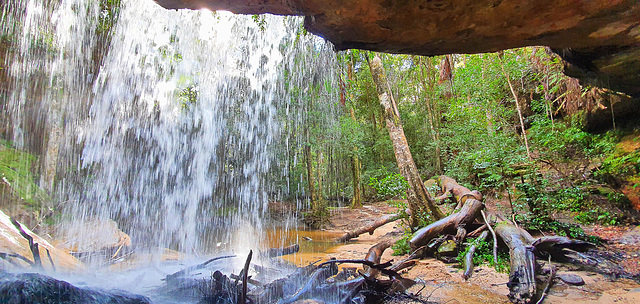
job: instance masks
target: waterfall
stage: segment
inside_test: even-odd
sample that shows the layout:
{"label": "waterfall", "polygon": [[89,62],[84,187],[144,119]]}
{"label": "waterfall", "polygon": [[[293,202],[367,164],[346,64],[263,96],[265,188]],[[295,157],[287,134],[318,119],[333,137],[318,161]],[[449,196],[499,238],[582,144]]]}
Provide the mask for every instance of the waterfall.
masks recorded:
{"label": "waterfall", "polygon": [[[48,204],[45,211],[62,214],[61,229],[76,237],[74,247],[83,248],[81,231],[74,231],[75,224],[95,220],[114,220],[132,239],[136,250],[154,253],[169,248],[188,253],[209,254],[225,250],[243,254],[251,248],[259,249],[267,226],[264,221],[268,202],[298,191],[302,186],[287,177],[287,166],[301,161],[292,152],[301,141],[299,133],[300,120],[308,119],[304,107],[311,95],[330,112],[338,99],[335,91],[336,55],[323,39],[303,33],[300,18],[269,16],[238,16],[225,12],[165,10],[151,0],[63,0],[59,2],[42,0],[10,0],[2,6],[2,30],[9,38],[11,50],[4,59],[10,84],[2,88],[4,126],[2,137],[10,138],[20,147],[40,155],[41,185],[51,191],[59,204]],[[289,227],[291,222],[279,223]]]}

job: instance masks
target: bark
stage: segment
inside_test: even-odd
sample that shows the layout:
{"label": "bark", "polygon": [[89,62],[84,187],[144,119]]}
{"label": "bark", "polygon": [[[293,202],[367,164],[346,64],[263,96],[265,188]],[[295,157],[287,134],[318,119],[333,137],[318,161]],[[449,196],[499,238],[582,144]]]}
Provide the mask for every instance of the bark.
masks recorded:
{"label": "bark", "polygon": [[[361,179],[360,174],[361,164],[358,155],[358,149],[356,145],[353,148],[351,159],[352,172],[353,188],[353,198],[351,204],[351,208],[358,208],[362,207],[362,202]],[[353,108],[350,108],[350,115],[353,121],[356,121],[354,110]]]}
{"label": "bark", "polygon": [[307,176],[309,195],[311,202],[311,206],[313,210],[318,210],[319,206],[316,192],[315,188],[314,175],[312,160],[311,151],[311,147],[308,143],[304,148],[304,152],[307,170]]}
{"label": "bark", "polygon": [[459,212],[452,214],[433,223],[415,232],[409,243],[412,251],[413,251],[429,243],[430,240],[443,234],[459,234],[461,229],[465,229],[465,226],[471,223],[480,215],[480,211],[484,208],[484,204],[482,202],[475,199],[467,199]]}
{"label": "bark", "polygon": [[479,243],[485,239],[488,235],[488,231],[486,229],[474,242],[470,247],[464,257],[463,261],[463,265],[464,271],[462,277],[465,281],[469,279],[473,273],[474,267],[473,256],[477,248]]}
{"label": "bark", "polygon": [[505,243],[508,246],[510,255],[510,265],[511,269],[507,285],[510,291],[508,297],[512,303],[529,303],[535,297],[536,291],[535,271],[536,263],[533,244],[535,240],[527,231],[508,222],[504,221],[497,224],[495,228],[496,233]]}
{"label": "bark", "polygon": [[407,181],[409,185],[407,189],[407,199],[412,213],[411,222],[412,227],[418,226],[418,220],[423,212],[427,212],[436,220],[442,219],[444,216],[433,200],[428,194],[420,177],[410,151],[402,126],[397,106],[391,95],[383,66],[380,57],[376,55],[369,63],[370,68],[373,80],[376,86],[380,103],[384,109],[385,122],[393,145],[397,163],[401,174]]}
{"label": "bark", "polygon": [[[420,66],[421,76],[422,80],[421,81],[422,87],[424,92],[425,104],[427,111],[430,130],[432,139],[435,144],[434,156],[436,163],[436,174],[442,173],[442,166],[440,156],[441,152],[440,150],[439,137],[439,133],[435,127],[435,124],[437,117],[434,113],[435,113],[435,107],[432,100],[429,97],[429,92],[433,90],[433,86],[431,80],[429,86],[427,86],[427,80],[430,79],[426,76],[425,69],[425,64],[422,57],[415,57],[418,62]],[[429,71],[431,70],[429,64]]]}
{"label": "bark", "polygon": [[334,241],[339,242],[346,242],[353,238],[355,238],[362,234],[367,233],[372,235],[377,228],[382,226],[388,223],[398,220],[401,216],[398,214],[390,214],[384,216],[365,226],[352,231],[346,233]]}
{"label": "bark", "polygon": [[453,179],[444,175],[442,175],[437,179],[441,189],[443,190],[443,194],[435,199],[437,201],[444,200],[451,192],[456,203],[457,203],[456,210],[460,208],[464,203],[467,199],[472,198],[481,201],[483,197],[481,193],[476,190],[472,191],[465,187],[460,185]]}
{"label": "bark", "polygon": [[270,248],[267,252],[267,256],[270,257],[278,257],[280,256],[293,254],[299,252],[300,248],[298,244],[294,244],[289,246],[277,248]]}

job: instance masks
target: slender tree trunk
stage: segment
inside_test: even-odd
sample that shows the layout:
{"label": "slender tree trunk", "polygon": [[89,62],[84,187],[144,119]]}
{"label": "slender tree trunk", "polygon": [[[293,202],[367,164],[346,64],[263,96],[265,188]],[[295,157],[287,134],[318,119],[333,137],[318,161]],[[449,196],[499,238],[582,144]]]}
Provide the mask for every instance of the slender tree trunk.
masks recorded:
{"label": "slender tree trunk", "polygon": [[[351,162],[352,175],[353,191],[353,195],[351,203],[351,208],[358,208],[362,207],[362,203],[361,180],[360,173],[361,165],[360,160],[358,156],[358,147],[354,146],[352,149],[352,154],[350,158]],[[347,72],[350,84],[354,82],[353,65],[353,61],[350,61],[347,68],[348,68]],[[352,121],[356,122],[355,113],[353,107],[349,107],[349,111]],[[353,96],[349,95],[349,99],[353,101]],[[375,131],[375,125],[374,128]]]}
{"label": "slender tree trunk", "polygon": [[317,201],[318,208],[322,208],[323,206],[324,199],[323,184],[323,180],[325,176],[324,167],[324,154],[321,148],[317,152],[317,157],[318,161],[316,171],[317,169],[317,172],[316,177],[318,181],[317,182],[316,201]]}
{"label": "slender tree trunk", "polygon": [[428,88],[433,89],[431,85],[427,86],[427,79],[425,71],[425,65],[422,58],[417,57],[418,62],[420,63],[421,77],[421,83],[423,88],[426,108],[427,109],[429,124],[431,132],[431,137],[435,144],[435,149],[434,156],[436,163],[436,174],[442,174],[442,168],[440,156],[441,153],[440,148],[438,131],[436,129],[434,125],[436,117],[434,114],[435,108],[431,99],[428,92],[433,90],[429,90]]}
{"label": "slender tree trunk", "polygon": [[[361,164],[358,155],[358,150],[357,146],[353,146],[353,154],[351,157],[352,174],[353,186],[353,196],[351,204],[351,208],[358,208],[362,207],[361,179],[360,174]],[[354,112],[353,108],[350,108],[350,114],[353,121],[356,121]]]}
{"label": "slender tree trunk", "polygon": [[525,146],[528,158],[531,159],[531,155],[525,128],[522,114],[517,95],[512,85],[508,71],[504,68],[504,63],[502,57],[502,55],[499,55],[500,64],[503,72],[507,80],[508,85],[515,100],[518,115],[520,123],[523,139],[524,137]]}
{"label": "slender tree trunk", "polygon": [[428,212],[435,221],[445,217],[429,195],[419,175],[410,151],[402,126],[397,106],[390,93],[383,66],[380,57],[376,55],[369,63],[370,68],[373,80],[376,86],[380,103],[384,109],[385,122],[393,145],[397,163],[401,174],[407,181],[409,185],[407,189],[407,197],[411,213],[411,225],[415,228],[418,224],[418,220],[423,212]]}
{"label": "slender tree trunk", "polygon": [[308,141],[304,148],[304,152],[307,170],[307,176],[309,196],[311,201],[311,206],[313,210],[318,210],[319,206],[316,193],[315,186],[313,166],[312,163],[313,163],[310,144],[309,145]]}

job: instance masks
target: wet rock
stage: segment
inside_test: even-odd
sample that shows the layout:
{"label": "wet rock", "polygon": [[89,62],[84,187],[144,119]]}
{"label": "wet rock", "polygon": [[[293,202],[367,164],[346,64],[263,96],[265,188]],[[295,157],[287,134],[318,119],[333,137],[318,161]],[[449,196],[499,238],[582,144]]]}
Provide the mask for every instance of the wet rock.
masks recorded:
{"label": "wet rock", "polygon": [[143,296],[128,293],[128,292],[116,290],[108,291],[102,291],[76,287],[66,282],[62,281],[43,275],[35,273],[12,274],[8,273],[0,273],[0,303],[13,304],[31,303],[54,304],[99,304],[103,303],[116,304],[145,304],[150,303],[149,299]]}
{"label": "wet rock", "polygon": [[106,258],[110,258],[125,253],[131,247],[132,243],[131,238],[124,232],[118,228],[118,224],[115,221],[107,219],[99,219],[82,222],[72,222],[63,224],[61,231],[63,231],[62,237],[66,246],[77,255],[82,257],[89,256],[101,255]]}
{"label": "wet rock", "polygon": [[436,255],[437,258],[447,263],[454,262],[457,256],[457,246],[454,240],[447,240],[441,244],[438,248]]}
{"label": "wet rock", "polygon": [[[0,260],[5,262],[1,264],[8,268],[24,268],[28,267],[33,263],[34,259],[27,240],[21,235],[19,230],[12,224],[10,218],[4,212],[0,211],[0,253],[14,256]],[[26,226],[21,225],[24,231],[33,238],[34,243],[38,243],[42,265],[45,270],[62,270],[71,271],[84,269],[83,264],[70,254],[53,246],[46,240],[31,231]],[[47,255],[51,256],[52,265]]]}
{"label": "wet rock", "polygon": [[564,282],[570,285],[579,286],[585,285],[585,281],[580,276],[573,274],[564,273],[562,274],[558,274],[557,277]]}

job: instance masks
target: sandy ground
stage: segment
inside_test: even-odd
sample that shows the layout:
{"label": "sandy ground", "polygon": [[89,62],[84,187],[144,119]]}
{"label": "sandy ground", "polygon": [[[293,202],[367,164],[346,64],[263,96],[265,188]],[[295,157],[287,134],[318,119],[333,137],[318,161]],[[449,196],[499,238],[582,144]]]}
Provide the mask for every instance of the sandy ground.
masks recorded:
{"label": "sandy ground", "polygon": [[[488,266],[477,266],[473,276],[466,283],[461,277],[462,270],[455,264],[447,264],[435,259],[420,260],[414,267],[401,272],[407,278],[415,279],[421,283],[411,288],[409,292],[419,295],[422,300],[439,303],[509,303],[507,286],[508,274],[496,272]],[[580,276],[586,283],[582,286],[571,286],[558,279],[552,287],[543,303],[622,303],[640,303],[640,284],[627,279],[612,280],[602,275],[580,271],[572,271],[562,265],[558,270],[558,274],[569,273]],[[378,228],[373,235],[364,234],[344,245],[330,248],[323,253],[318,253],[313,256],[314,259],[327,259],[333,257],[340,259],[363,259],[369,248],[384,239],[402,237],[401,221],[397,221]],[[364,206],[360,209],[339,208],[333,211],[327,233],[338,235],[374,220],[382,215],[396,212],[395,208],[384,202]],[[612,242],[609,246],[626,246],[636,250],[640,244],[640,228],[631,227],[627,229],[618,229],[609,236]],[[392,256],[390,249],[384,252],[382,261],[399,260],[404,256]],[[590,233],[613,230],[594,226]],[[621,264],[624,265],[626,259],[622,259]]]}

